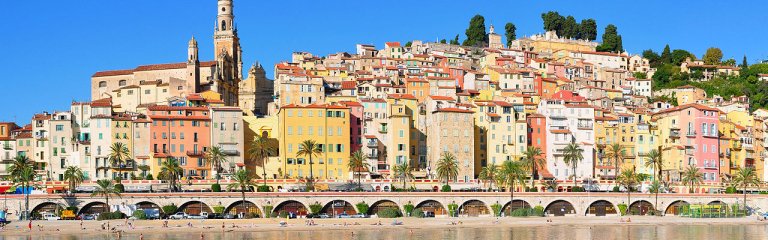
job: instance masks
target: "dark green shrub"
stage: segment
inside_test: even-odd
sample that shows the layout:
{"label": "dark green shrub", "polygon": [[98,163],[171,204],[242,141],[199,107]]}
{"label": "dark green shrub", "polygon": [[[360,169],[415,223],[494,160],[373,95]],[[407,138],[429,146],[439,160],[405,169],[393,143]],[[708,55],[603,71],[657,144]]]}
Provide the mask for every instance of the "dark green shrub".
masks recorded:
{"label": "dark green shrub", "polygon": [[448,208],[449,216],[454,217],[458,216],[457,215],[458,205],[455,203],[450,203],[452,204],[448,204]]}
{"label": "dark green shrub", "polygon": [[115,191],[119,192],[117,193],[121,193],[125,192],[124,185],[121,183],[119,183],[114,185]]}
{"label": "dark green shrub", "polygon": [[133,212],[132,216],[136,218],[136,219],[143,220],[147,219],[147,216],[144,210],[143,210],[140,209]]}
{"label": "dark green shrub", "polygon": [[124,219],[125,217],[125,216],[122,212],[116,211],[114,212],[108,212],[100,213],[98,217],[97,216],[97,220],[107,220],[120,219]]}
{"label": "dark green shrub", "polygon": [[413,216],[412,214],[414,210],[414,208],[415,208],[413,204],[409,203],[405,205],[404,204],[404,209],[406,216]]}
{"label": "dark green shrub", "polygon": [[535,206],[532,211],[530,215],[531,216],[545,217],[544,216],[544,207],[540,206]]}
{"label": "dark green shrub", "polygon": [[165,215],[172,215],[176,213],[178,209],[178,207],[173,204],[169,205],[166,205],[162,207],[162,210]]}
{"label": "dark green shrub", "polygon": [[402,216],[402,215],[401,211],[397,208],[386,208],[377,212],[377,216],[380,218],[397,218]]}
{"label": "dark green shrub", "polygon": [[254,212],[250,212],[246,214],[244,214],[245,219],[246,218],[259,218],[259,214],[258,214]]}
{"label": "dark green shrub", "polygon": [[526,217],[530,215],[532,211],[532,209],[530,208],[518,208],[511,212],[510,216],[515,217]]}
{"label": "dark green shrub", "polygon": [[310,213],[314,214],[318,214],[322,209],[323,207],[324,206],[318,203],[314,203],[309,205],[310,211]]}
{"label": "dark green shrub", "polygon": [[369,209],[369,205],[368,204],[364,202],[361,202],[356,204],[357,212],[360,213],[365,214],[367,213]]}
{"label": "dark green shrub", "polygon": [[451,186],[447,184],[445,186],[444,184],[441,188],[441,192],[451,192],[452,190],[451,191]]}
{"label": "dark green shrub", "polygon": [[738,192],[739,191],[735,188],[737,187],[729,186],[731,187],[727,187],[725,191],[726,194],[734,194]]}
{"label": "dark green shrub", "polygon": [[535,188],[526,187],[526,192],[538,192],[538,189],[534,187]]}
{"label": "dark green shrub", "polygon": [[272,218],[277,218],[279,216],[278,213],[273,212],[273,214],[272,212],[269,216]]}
{"label": "dark green shrub", "polygon": [[571,190],[571,192],[585,192],[585,189],[583,187],[575,186],[577,187],[572,187]]}
{"label": "dark green shrub", "polygon": [[620,190],[619,186],[614,186],[612,190],[612,192],[620,192]]}
{"label": "dark green shrub", "polygon": [[219,184],[213,184],[211,187],[211,191],[214,192],[221,192],[221,185]]}
{"label": "dark green shrub", "polygon": [[145,176],[145,180],[154,180],[153,175],[150,173]]}
{"label": "dark green shrub", "polygon": [[414,209],[411,215],[411,217],[421,218],[425,217],[424,212],[420,209]]}
{"label": "dark green shrub", "polygon": [[213,212],[219,214],[223,213],[225,209],[225,207],[221,205],[217,205],[212,207]]}
{"label": "dark green shrub", "polygon": [[265,185],[261,185],[257,187],[257,192],[271,192],[270,187]]}
{"label": "dark green shrub", "polygon": [[282,211],[279,211],[278,216],[281,218],[287,218],[288,214],[288,212],[284,210],[280,210]]}

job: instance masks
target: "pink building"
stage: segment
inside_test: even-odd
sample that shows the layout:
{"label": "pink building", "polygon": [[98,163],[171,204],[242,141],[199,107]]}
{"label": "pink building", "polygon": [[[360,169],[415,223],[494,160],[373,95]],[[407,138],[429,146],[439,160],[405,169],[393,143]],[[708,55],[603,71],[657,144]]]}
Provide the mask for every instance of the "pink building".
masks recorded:
{"label": "pink building", "polygon": [[362,145],[363,120],[364,106],[358,102],[350,101],[343,101],[339,103],[350,108],[350,146],[352,147],[350,153],[361,149]]}
{"label": "pink building", "polygon": [[705,182],[719,182],[719,139],[718,128],[719,110],[717,109],[698,104],[688,104],[664,110],[654,115],[658,119],[662,140],[662,149],[673,147],[684,149],[682,156],[665,163],[670,164],[677,168],[677,174],[672,173],[672,179],[682,179],[682,174],[689,165],[695,165],[703,173]]}

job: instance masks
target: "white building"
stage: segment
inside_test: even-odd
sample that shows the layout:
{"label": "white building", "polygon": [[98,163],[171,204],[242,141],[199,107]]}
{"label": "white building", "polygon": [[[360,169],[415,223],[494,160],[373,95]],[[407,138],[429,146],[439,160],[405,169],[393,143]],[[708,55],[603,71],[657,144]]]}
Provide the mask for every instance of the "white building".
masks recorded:
{"label": "white building", "polygon": [[547,135],[546,140],[547,149],[546,153],[547,165],[549,172],[553,174],[556,179],[561,180],[570,179],[570,176],[574,174],[571,166],[567,164],[563,161],[563,151],[566,146],[571,143],[575,143],[583,149],[583,160],[577,164],[576,173],[576,178],[579,180],[593,177],[594,155],[594,107],[581,103],[575,104],[567,103],[563,100],[557,99],[549,99],[540,101],[537,112],[547,117],[546,126]]}

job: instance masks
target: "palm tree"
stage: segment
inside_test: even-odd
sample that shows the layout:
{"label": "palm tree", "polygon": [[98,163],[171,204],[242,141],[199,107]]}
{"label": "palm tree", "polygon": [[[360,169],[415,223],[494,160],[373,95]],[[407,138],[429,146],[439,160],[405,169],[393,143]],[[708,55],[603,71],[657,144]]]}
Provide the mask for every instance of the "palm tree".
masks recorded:
{"label": "palm tree", "polygon": [[242,198],[242,203],[245,207],[245,192],[256,185],[252,183],[253,178],[246,169],[241,169],[236,172],[232,177],[233,182],[228,185],[227,188],[231,192],[234,188],[240,190]]}
{"label": "palm tree", "polygon": [[75,166],[68,166],[64,173],[64,180],[68,181],[70,193],[74,195],[76,187],[84,181],[84,175],[82,171],[79,167]]}
{"label": "palm tree", "polygon": [[412,168],[407,161],[406,161],[399,165],[396,165],[394,169],[395,176],[402,179],[403,181],[403,190],[404,188],[405,190],[408,179],[412,179],[414,177],[412,172]]}
{"label": "palm tree", "polygon": [[685,172],[684,171],[682,181],[690,186],[689,191],[689,193],[693,193],[693,188],[694,184],[701,184],[703,181],[703,173],[700,172],[698,168],[692,165],[689,165]]}
{"label": "palm tree", "polygon": [[164,179],[169,181],[169,189],[172,191],[176,190],[176,186],[177,186],[176,182],[180,174],[183,170],[180,165],[177,159],[171,157],[167,159],[161,165],[161,170],[159,174],[158,179]]}
{"label": "palm tree", "polygon": [[499,177],[505,185],[509,187],[510,193],[510,205],[514,199],[515,183],[518,182],[523,185],[526,183],[524,179],[527,175],[524,170],[524,168],[520,162],[508,160],[502,163]]}
{"label": "palm tree", "polygon": [[299,150],[296,152],[297,156],[307,156],[309,159],[310,174],[309,175],[309,186],[308,191],[314,191],[313,163],[313,157],[320,155],[323,151],[320,146],[316,141],[312,140],[304,140],[299,146]]}
{"label": "palm tree", "polygon": [[624,154],[624,150],[622,146],[618,143],[614,143],[610,145],[609,145],[606,150],[606,157],[610,159],[613,159],[614,167],[614,175],[617,179],[619,172],[619,164],[622,160],[623,162]]}
{"label": "palm tree", "polygon": [[649,187],[649,190],[650,192],[655,194],[655,200],[654,207],[655,209],[654,214],[657,214],[658,212],[658,207],[657,209],[658,203],[658,196],[659,192],[663,189],[663,185],[656,179],[654,179],[654,180]]}
{"label": "palm tree", "polygon": [[499,174],[499,168],[496,164],[492,164],[490,165],[482,168],[478,176],[479,180],[486,182],[486,181],[490,183],[489,188],[493,190],[493,183],[497,178]]}
{"label": "palm tree", "polygon": [[222,165],[223,163],[227,162],[226,156],[223,151],[219,146],[214,146],[209,148],[205,155],[206,164],[207,163],[211,165],[212,170],[216,171],[216,184],[219,185],[220,175],[221,171],[223,170]]}
{"label": "palm tree", "polygon": [[531,170],[531,174],[530,178],[531,180],[531,188],[535,188],[534,183],[535,178],[538,177],[538,169],[537,165],[545,165],[545,159],[540,157],[542,153],[541,149],[537,147],[529,146],[523,154],[524,156],[524,167]]}
{"label": "palm tree", "polygon": [[32,161],[25,156],[17,156],[11,166],[7,169],[10,175],[15,187],[20,187],[23,189],[25,205],[24,212],[22,215],[22,219],[25,220],[28,218],[29,212],[29,194],[31,190],[30,187],[38,187],[38,185],[34,182],[37,177],[37,174],[34,169]]}
{"label": "palm tree", "polygon": [[356,173],[358,181],[358,190],[362,190],[361,183],[361,173],[363,169],[367,170],[370,166],[366,160],[365,159],[365,155],[362,150],[359,149],[351,154],[350,159],[350,161],[348,161],[348,168],[355,173]]}
{"label": "palm tree", "polygon": [[259,159],[261,163],[263,171],[263,185],[266,186],[266,164],[270,156],[275,155],[276,151],[274,146],[269,143],[268,138],[257,134],[253,141],[250,145],[249,153],[252,159]]}
{"label": "palm tree", "polygon": [[648,152],[646,156],[645,167],[649,167],[653,168],[653,179],[657,181],[657,172],[659,173],[658,177],[661,177],[661,171],[663,166],[663,162],[662,162],[660,153],[655,149],[653,149]]}
{"label": "palm tree", "polygon": [[108,158],[111,164],[118,166],[118,173],[122,179],[122,170],[124,163],[130,159],[130,151],[124,143],[120,142],[114,142],[110,147],[110,153],[108,154]]}
{"label": "palm tree", "polygon": [[444,180],[444,185],[448,185],[449,180],[456,179],[458,175],[459,167],[458,163],[454,155],[450,152],[444,151],[441,157],[438,161],[436,171],[439,179]]}
{"label": "palm tree", "polygon": [[564,149],[564,157],[563,159],[564,163],[569,165],[572,167],[573,173],[574,186],[576,186],[576,181],[577,179],[576,174],[576,170],[577,166],[584,158],[583,154],[583,150],[575,143],[569,143]]}
{"label": "palm tree", "polygon": [[617,182],[627,190],[628,198],[627,205],[631,204],[631,200],[630,202],[632,188],[639,182],[639,178],[637,174],[631,169],[624,169],[617,178]]}
{"label": "palm tree", "polygon": [[747,167],[745,168],[741,168],[736,174],[733,178],[734,182],[738,185],[742,186],[744,197],[744,204],[745,210],[747,205],[746,201],[747,187],[752,186],[758,186],[759,188],[760,180],[752,167]]}
{"label": "palm tree", "polygon": [[107,179],[102,179],[97,181],[97,185],[93,192],[90,196],[100,196],[105,197],[105,203],[107,207],[107,211],[110,212],[109,197],[113,195],[119,197],[121,196],[119,191],[115,187],[113,180]]}

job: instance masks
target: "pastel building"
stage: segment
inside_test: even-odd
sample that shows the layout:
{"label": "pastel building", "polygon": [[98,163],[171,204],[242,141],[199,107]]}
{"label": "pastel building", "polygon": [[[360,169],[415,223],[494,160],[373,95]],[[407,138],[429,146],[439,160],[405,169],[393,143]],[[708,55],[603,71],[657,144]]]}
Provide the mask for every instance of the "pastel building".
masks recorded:
{"label": "pastel building", "polygon": [[[717,109],[697,104],[687,104],[658,112],[652,116],[657,120],[661,143],[664,165],[670,179],[677,182],[682,178],[682,174],[688,166],[698,167],[703,174],[705,182],[719,182],[719,145],[718,121],[720,113]],[[684,151],[673,151],[676,149]]]}

